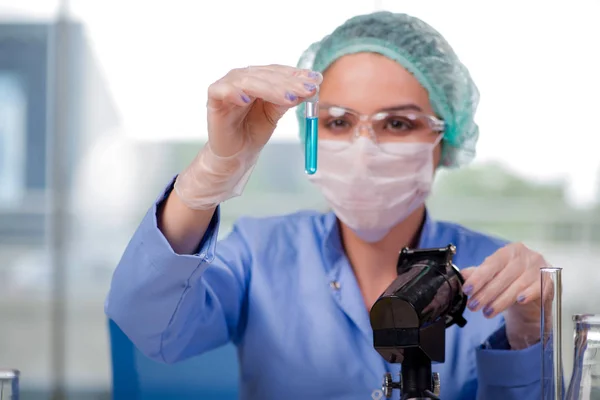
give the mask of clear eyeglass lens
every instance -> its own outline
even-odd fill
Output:
[[[419,113],[403,111],[391,112],[380,112],[370,116],[362,116],[340,107],[325,107],[320,110],[319,123],[319,135],[320,139],[341,140],[351,143],[357,136],[368,134],[376,142],[428,142],[435,138],[440,131],[438,123],[433,117]]]

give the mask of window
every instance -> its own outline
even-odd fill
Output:
[[[25,150],[27,103],[22,81],[17,74],[9,72],[0,72],[0,208],[14,208],[22,199],[25,189],[25,170],[24,166]]]

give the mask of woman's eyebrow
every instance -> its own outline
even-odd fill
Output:
[[[419,106],[415,104],[409,103],[410,104],[395,105],[397,106],[387,107],[385,108],[380,110],[380,112],[389,112],[398,111],[411,110],[421,112],[423,111]]]
[[[402,104],[384,108],[377,111],[378,112],[388,112],[401,111],[410,110],[419,112],[423,112],[422,108],[417,105],[412,103]],[[330,108],[335,107],[340,108],[357,114],[361,114],[359,112],[351,108],[339,105],[333,105],[328,103],[324,103],[322,108]]]

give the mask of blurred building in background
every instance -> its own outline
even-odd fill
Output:
[[[48,47],[48,26],[43,24],[0,24],[0,31],[0,206],[0,243],[5,244],[18,241],[20,243],[29,242],[34,245],[42,245],[44,238],[44,226],[43,201],[46,185],[46,126]]]
[[[52,116],[50,105],[52,99],[49,88],[51,25],[43,23],[2,23],[0,29],[0,242],[4,247],[27,244],[37,248],[44,244],[46,200],[48,185],[47,147],[52,137],[48,134]],[[91,51],[82,25],[73,23],[70,27],[71,51],[72,58],[68,61],[71,83],[66,101],[72,114],[70,121],[70,135],[71,141],[68,145],[70,182],[75,183],[83,154],[108,130],[117,126],[118,122],[116,109]]]

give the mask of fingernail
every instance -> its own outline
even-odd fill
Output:
[[[285,96],[289,101],[295,101],[297,100],[297,96],[295,94],[288,92],[287,92]]]
[[[517,302],[522,303],[525,301],[526,297],[525,295],[521,295],[517,298]]]
[[[468,307],[472,310],[474,310],[479,305],[479,301],[474,299],[468,303]]]
[[[473,286],[470,284],[463,287],[463,292],[467,295],[471,295],[473,291]]]
[[[310,78],[314,78],[315,79],[319,77],[320,73],[315,71],[310,71],[308,75]]]
[[[311,83],[304,83],[305,88],[309,91],[313,91],[316,87],[316,85]]]
[[[246,103],[250,103],[251,99],[246,95],[244,93],[241,97],[244,102]]]
[[[489,317],[494,311],[492,307],[488,306],[487,306],[483,309],[483,313],[484,315]]]

